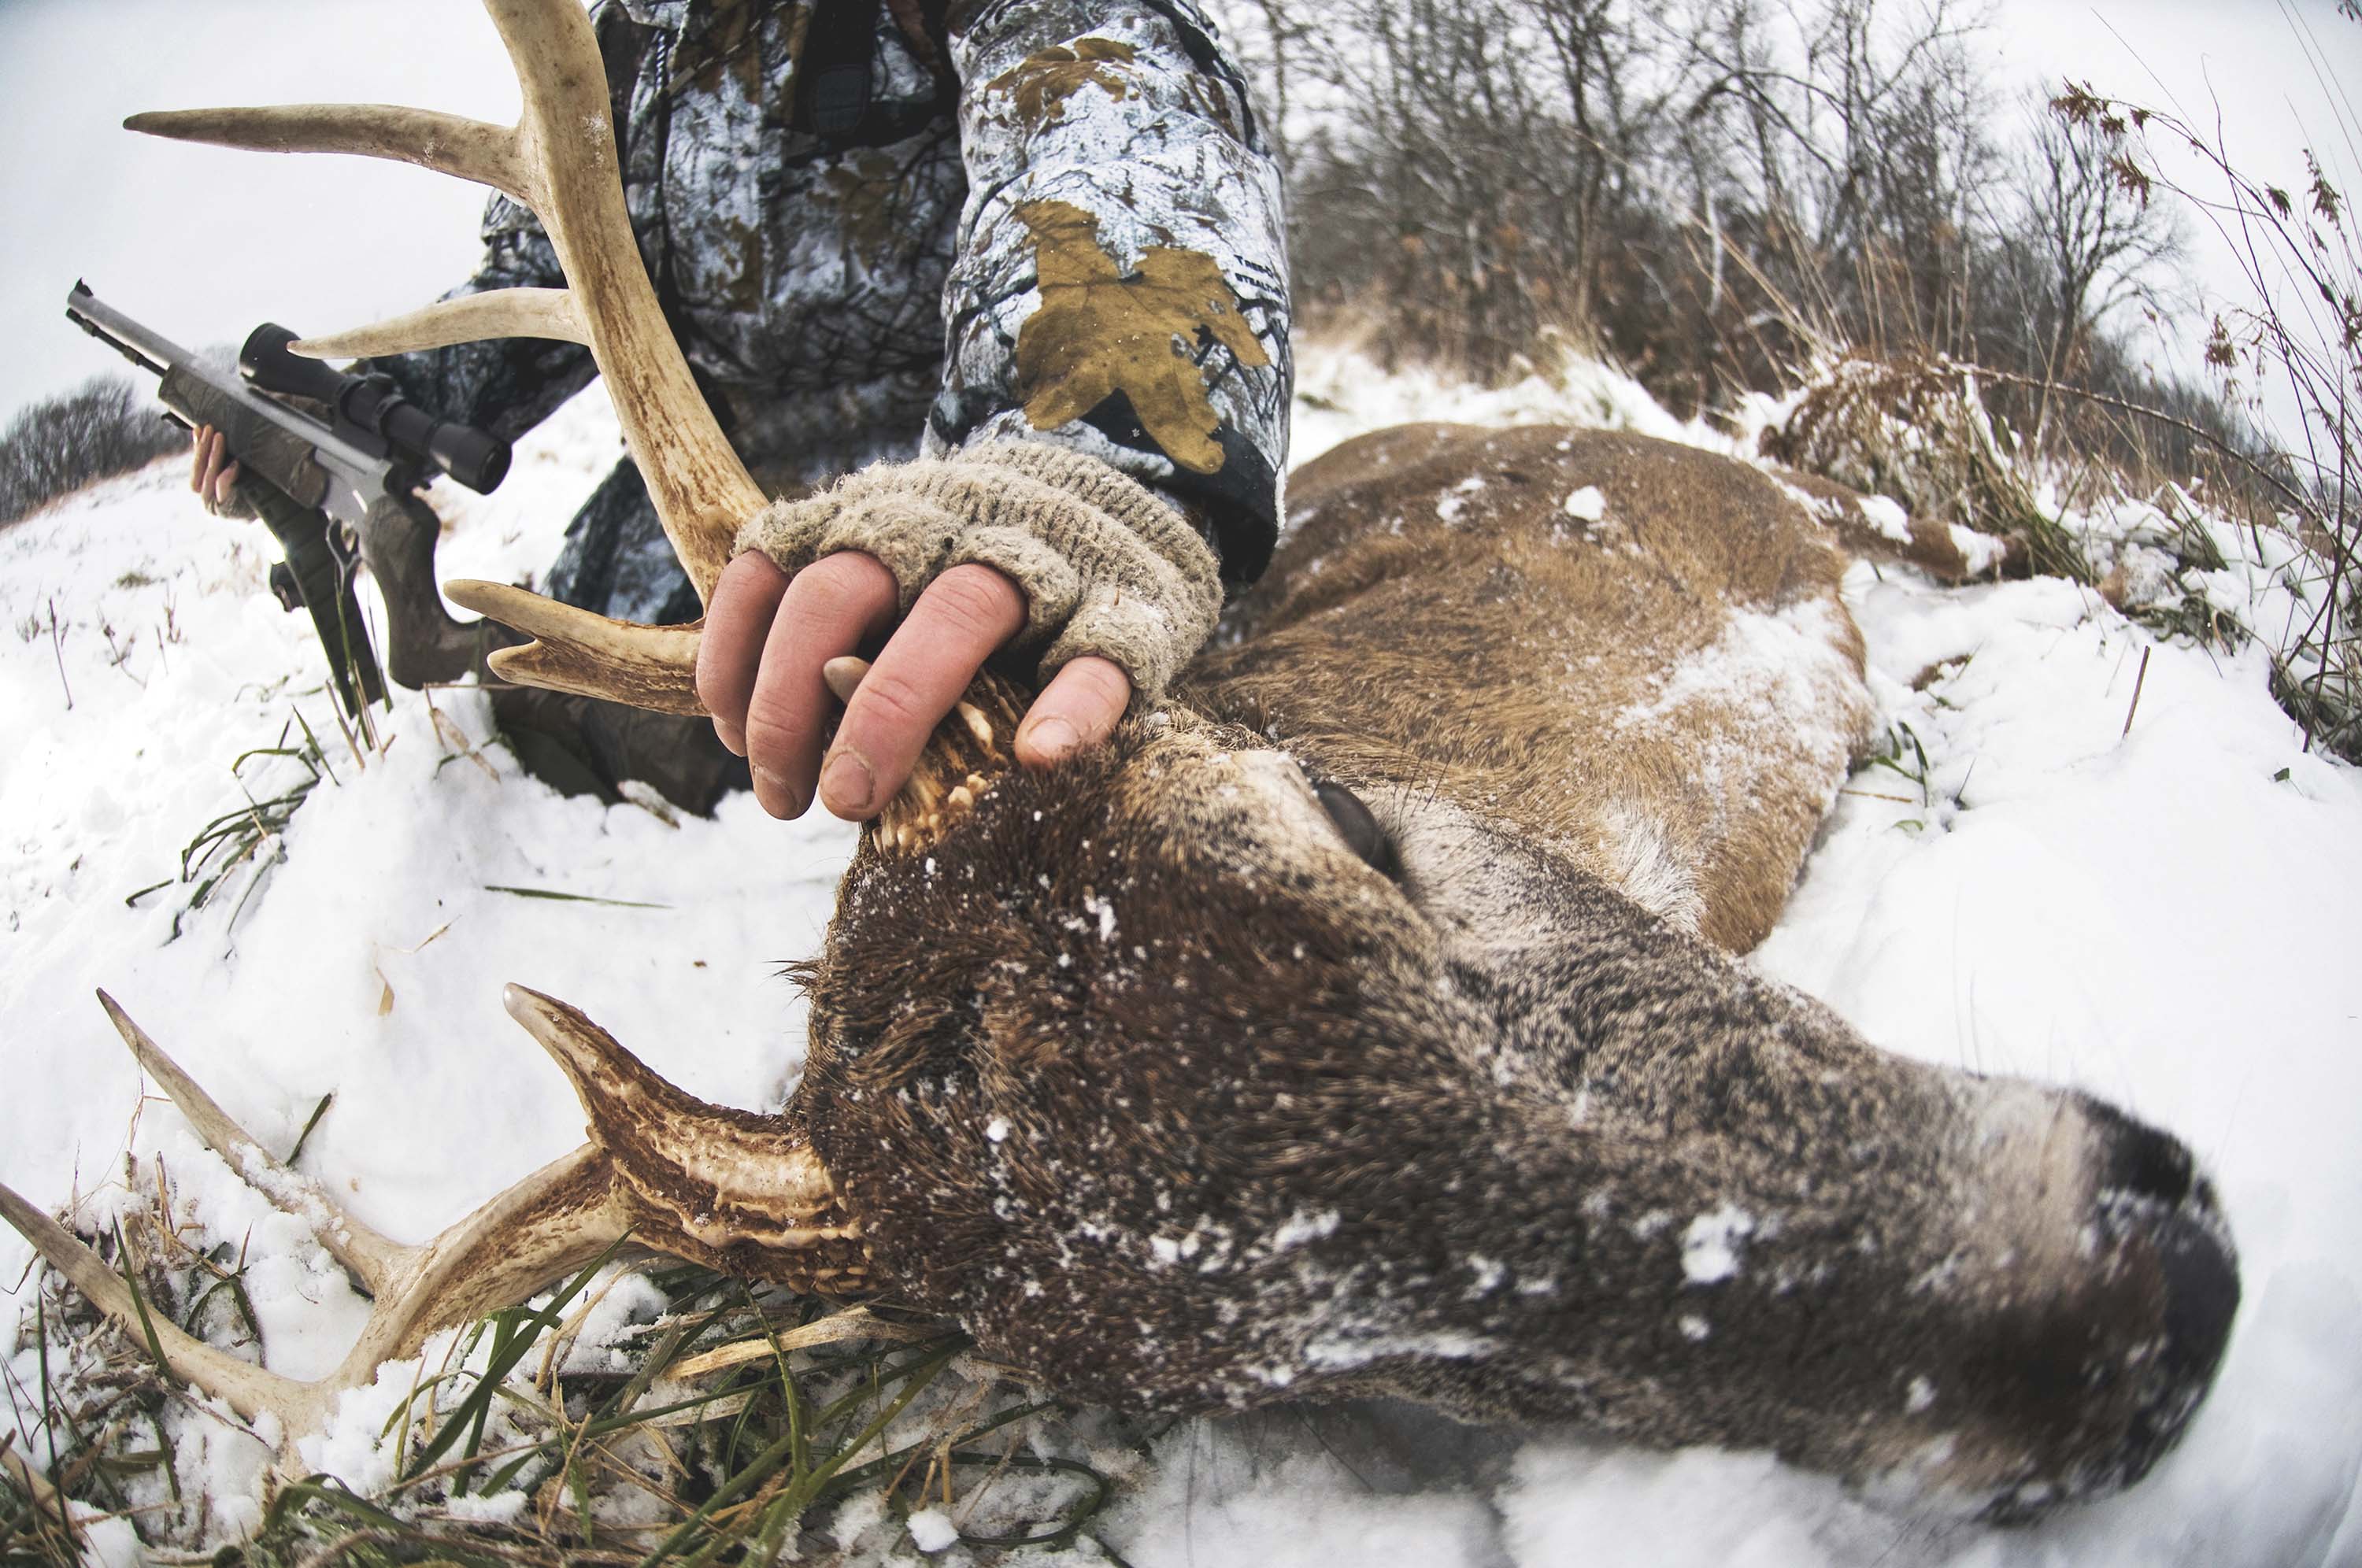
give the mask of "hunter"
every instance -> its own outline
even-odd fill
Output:
[[[592,14],[608,74],[628,207],[646,265],[683,350],[741,457],[780,502],[750,522],[709,606],[697,683],[721,744],[748,761],[756,799],[775,817],[799,816],[815,799],[846,819],[873,816],[899,790],[933,727],[996,651],[1018,660],[1041,691],[1017,738],[1020,759],[1040,765],[1101,740],[1129,708],[1153,701],[1211,632],[1223,589],[1261,572],[1277,532],[1292,378],[1280,182],[1240,73],[1192,0],[600,0]],[[580,508],[544,588],[555,597],[620,619],[678,624],[699,613],[628,456]],[[587,348],[557,341],[503,338],[376,361],[421,406],[513,439],[548,415],[596,374]],[[530,212],[497,194],[486,208],[484,267],[458,291],[564,284],[551,248]],[[885,640],[823,757],[823,663]],[[636,723],[628,744],[600,740],[598,771],[678,777],[661,759],[616,755],[690,744],[687,732]],[[238,471],[201,432],[194,485],[212,505],[228,500]],[[619,721],[576,709],[585,730]]]

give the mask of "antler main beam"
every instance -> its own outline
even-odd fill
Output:
[[[709,599],[741,524],[768,502],[726,441],[695,383],[643,266],[624,201],[608,85],[593,28],[578,0],[485,0],[519,79],[524,108],[514,128],[429,111],[382,105],[305,105],[142,114],[125,122],[130,129],[181,139],[268,150],[342,152],[406,161],[492,186],[531,208],[541,220],[569,285],[567,291],[506,291],[447,302],[380,325],[297,344],[314,356],[396,353],[513,335],[585,342],[607,381],[629,444],[671,543],[702,602]],[[651,628],[605,621],[595,634],[576,619],[549,624],[546,643],[493,655],[493,668],[519,682],[696,713],[693,686],[697,628]],[[495,585],[453,584],[455,601],[518,624]]]
[[[605,71],[588,14],[575,0],[486,0],[521,82],[523,109],[516,133],[518,156],[534,183],[530,207],[540,217],[590,328],[591,346],[671,542],[703,602],[709,597],[740,524],[767,502],[714,422],[673,337],[642,261],[624,202]]]

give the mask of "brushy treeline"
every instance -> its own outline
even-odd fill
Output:
[[[172,450],[186,447],[186,436],[160,417],[151,399],[137,393],[128,382],[115,377],[95,378],[72,392],[37,403],[17,414],[0,436],[0,526],[16,521],[92,481],[135,469]]]
[[[1838,355],[1976,361],[2036,383],[2008,397],[2013,422],[2030,433],[2072,414],[2038,389],[2061,381],[2178,404],[2177,412],[2227,437],[2233,431],[2206,393],[2157,383],[2119,328],[2169,300],[2181,241],[2175,219],[2117,179],[2107,138],[1995,88],[1979,18],[1956,0],[1906,6],[1867,0],[1226,0],[1219,7],[1253,71],[1289,174],[1299,299],[1310,317],[1377,315],[1377,347],[1390,357],[1447,362],[1486,380],[1515,372],[1536,341],[1555,331],[1615,358],[1677,413],[1726,404],[1739,392],[1786,390],[1800,370]],[[2148,432],[2168,464],[2182,461],[2184,436]]]

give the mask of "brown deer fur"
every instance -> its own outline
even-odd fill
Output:
[[[802,1084],[776,1118],[704,1106],[661,1083],[575,1010],[512,988],[508,1006],[569,1074],[588,1110],[591,1142],[419,1248],[400,1248],[351,1221],[315,1183],[278,1166],[110,1003],[128,1043],[211,1144],[306,1217],[379,1297],[369,1330],[326,1384],[294,1384],[155,1324],[174,1372],[298,1434],[377,1362],[626,1240],[806,1289],[884,1298],[958,1320],[987,1354],[1071,1396],[1147,1410],[1239,1409],[1282,1400],[1393,1393],[1483,1420],[1575,1420],[1639,1442],[1765,1445],[1801,1463],[2014,1518],[2131,1484],[2175,1442],[2212,1381],[2239,1297],[2234,1253],[2210,1187],[2181,1144],[2083,1095],[1915,1063],[1872,1048],[1831,1013],[1733,957],[1770,925],[1871,712],[1833,529],[1790,483],[1727,458],[1619,434],[1413,426],[1349,443],[1298,477],[1297,532],[1164,712],[1131,720],[1102,751],[1041,774],[1013,768],[1004,743],[1022,697],[989,677],[941,728],[915,782],[864,836],[810,986],[811,1050]],[[112,1315],[136,1320],[109,1267],[4,1187],[0,1211]]]

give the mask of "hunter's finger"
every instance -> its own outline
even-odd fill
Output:
[[[194,431],[193,440],[193,464],[190,480],[190,490],[203,498],[206,491],[207,452],[211,433],[210,426],[199,425]]]
[[[748,552],[731,561],[718,579],[708,605],[696,668],[696,689],[723,744],[738,756],[746,755],[745,723],[763,647],[789,584],[788,575],[762,553]]]
[[[214,488],[226,448],[226,436],[213,426],[201,427],[196,442],[195,469],[192,479],[192,487],[209,508],[215,504]]]
[[[219,470],[215,479],[213,495],[216,506],[228,504],[242,470],[239,464],[233,460]]]
[[[893,576],[875,558],[853,551],[824,557],[796,574],[789,582],[764,644],[745,723],[745,737],[757,801],[771,815],[785,818],[800,815],[813,797],[825,724],[835,708],[822,678],[822,667],[831,658],[851,652],[890,624],[900,600]]]
[[[204,472],[202,480],[202,498],[209,510],[218,511],[226,499],[221,478],[227,453],[226,435],[217,429],[210,429],[205,446]]]
[[[1029,767],[1043,767],[1103,743],[1122,716],[1131,696],[1131,683],[1120,666],[1098,656],[1080,656],[1062,667],[1032,705],[1020,727],[1014,743],[1018,761]]]
[[[933,728],[960,697],[985,659],[1024,624],[1025,599],[1014,582],[988,567],[968,562],[947,570],[923,591],[863,679],[847,709],[820,774],[819,797],[833,814],[855,821],[871,817],[901,789]]]

